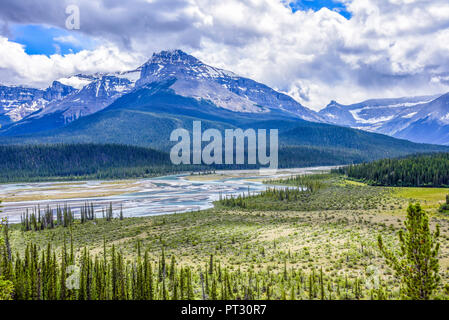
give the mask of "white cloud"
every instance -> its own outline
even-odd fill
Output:
[[[71,44],[75,46],[81,46],[82,44],[82,42],[77,38],[72,35],[68,35],[66,36],[61,36],[53,38],[54,41],[56,42],[68,44]]]
[[[112,70],[122,71],[129,70],[135,66],[136,61],[143,59],[137,54],[126,53],[112,46],[102,46],[92,51],[84,50],[74,54],[68,54],[63,56],[55,54],[48,57],[44,55],[28,55],[24,50],[23,45],[9,41],[5,37],[0,37],[0,83],[10,85],[23,85],[43,88],[49,85],[52,81],[64,76],[80,73],[106,72]]]
[[[449,59],[449,6],[446,0],[343,0],[352,15],[350,21],[328,9],[293,13],[281,1],[269,0],[226,1],[204,0],[154,0],[150,2],[136,1],[102,1],[78,0],[81,16],[81,32],[104,45],[98,48],[64,56],[56,55],[49,57],[27,55],[21,46],[0,37],[0,82],[43,86],[55,78],[79,72],[113,71],[136,67],[158,50],[180,48],[194,54],[205,62],[250,77],[291,94],[305,105],[317,109],[324,107],[331,99],[344,103],[351,103],[370,98],[433,94],[448,91]],[[44,0],[35,5],[23,0],[3,0],[0,19],[8,23],[43,23],[64,28],[64,3]],[[59,38],[59,42],[72,42],[78,38]]]

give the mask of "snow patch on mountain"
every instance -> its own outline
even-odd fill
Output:
[[[43,90],[32,88],[27,88],[14,86],[10,87],[4,86],[0,86],[0,116],[9,120],[4,120],[3,124],[6,124],[10,122],[16,122],[33,113],[46,107],[51,101],[55,101],[63,99],[66,96],[72,93],[75,89],[69,86],[67,86],[55,80],[52,85],[45,90]]]
[[[71,77],[62,78],[58,79],[59,82],[72,87],[79,90],[81,89],[95,80],[95,77],[91,76],[89,76],[78,74],[80,75],[69,76]]]
[[[407,119],[409,119],[415,116],[418,112],[412,112],[410,113],[409,113],[405,115],[402,116],[402,118]]]
[[[68,123],[77,119],[80,117],[94,113],[106,107],[119,97],[129,92],[133,89],[134,85],[127,77],[120,78],[115,76],[103,75],[96,75],[95,77],[91,76],[92,81],[80,90],[62,100],[53,102],[40,112],[32,115],[31,118],[41,118],[49,114],[58,112],[63,114],[65,123]]]
[[[388,121],[394,118],[394,115],[388,116],[379,117],[375,118],[371,118],[365,119],[359,116],[359,113],[368,108],[362,108],[360,109],[351,110],[348,112],[350,112],[356,121],[357,123],[364,124],[377,124],[379,123]]]
[[[19,121],[20,120],[29,114],[39,110],[45,107],[48,103],[48,101],[42,98],[41,98],[34,100],[30,103],[17,104],[9,111],[4,114],[9,117],[13,122]]]

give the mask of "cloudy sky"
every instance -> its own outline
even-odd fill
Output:
[[[0,84],[46,87],[55,79],[72,74],[127,70],[141,65],[156,51],[179,48],[199,58],[204,62],[262,82],[291,95],[303,104],[316,110],[323,108],[332,100],[348,104],[371,98],[412,96],[449,92],[449,4],[447,0],[322,0],[318,1],[260,0],[96,0],[2,0],[0,10]],[[80,30],[68,30],[66,7],[75,4],[80,10]]]

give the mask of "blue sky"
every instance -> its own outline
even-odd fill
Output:
[[[331,0],[298,0],[294,1],[290,1],[289,5],[293,12],[300,10],[307,10],[311,9],[317,11],[322,8],[325,7],[331,10],[338,12],[347,19],[351,19],[351,14],[347,11],[344,4],[336,0],[335,1]]]
[[[39,54],[43,54],[48,56],[54,54],[63,54],[76,53],[84,49],[92,49],[95,43],[87,37],[76,31],[71,31],[54,27],[48,27],[44,25],[24,24],[14,24],[9,28],[12,35],[10,40],[21,44],[25,46],[25,52],[30,55]]]

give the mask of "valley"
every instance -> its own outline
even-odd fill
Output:
[[[55,210],[57,204],[68,204],[78,219],[80,210],[87,203],[92,204],[100,218],[100,211],[111,203],[116,211],[122,206],[124,217],[133,217],[157,215],[202,210],[213,207],[213,202],[218,200],[220,196],[239,195],[250,192],[257,193],[267,188],[261,183],[264,179],[285,177],[294,174],[309,174],[314,172],[329,171],[332,167],[307,168],[289,169],[280,170],[273,176],[259,176],[259,170],[217,171],[213,175],[189,174],[176,175],[146,179],[130,180],[113,180],[103,181],[99,180],[76,182],[54,182],[7,184],[0,185],[0,198],[3,202],[0,218],[8,218],[9,223],[20,223],[21,215],[27,210],[31,211],[38,206],[43,210],[48,206]]]
[[[377,238],[380,234],[392,249],[397,247],[397,232],[402,228],[406,209],[410,201],[421,201],[431,217],[430,223],[432,230],[438,222],[441,229],[440,274],[444,285],[436,290],[434,298],[445,298],[444,284],[449,282],[449,218],[437,212],[437,207],[444,199],[445,189],[414,189],[375,187],[353,182],[343,176],[326,174],[322,175],[312,174],[309,181],[320,181],[321,187],[309,195],[295,200],[275,201],[262,195],[247,196],[237,205],[230,207],[223,201],[215,202],[215,207],[206,210],[147,217],[136,217],[107,221],[103,219],[82,223],[75,222],[70,229],[61,227],[47,230],[23,232],[19,224],[11,226],[10,240],[12,249],[23,253],[28,243],[33,243],[43,250],[50,243],[53,250],[61,251],[65,242],[71,238],[77,259],[83,260],[87,248],[90,255],[109,258],[113,251],[120,255],[127,272],[131,272],[135,259],[144,252],[147,263],[154,267],[155,277],[152,281],[151,299],[161,299],[172,296],[184,296],[191,286],[190,299],[205,299],[201,290],[202,275],[209,275],[204,295],[208,299],[330,299],[400,299],[399,284],[392,271],[385,263],[377,246]],[[182,289],[169,276],[174,272],[176,280],[184,272],[190,272],[191,282]],[[271,177],[267,182],[285,185],[293,185],[289,178],[292,172],[285,176]],[[167,280],[156,279],[162,262],[167,264]],[[125,298],[135,297],[136,291],[130,291],[131,283],[124,282]],[[222,288],[229,281],[230,289]]]
[[[180,50],[157,52],[142,65],[129,71],[71,75],[54,81],[47,89],[0,86],[0,193],[2,217],[0,245],[0,297],[29,300],[77,300],[260,299],[292,300],[303,299],[449,299],[449,176],[447,136],[447,95],[371,100],[345,106],[334,101],[319,112],[309,109],[288,95],[248,78],[211,66]],[[251,163],[205,166],[203,158],[190,164],[175,165],[170,156],[175,141],[169,137],[178,129],[185,129],[187,142],[197,121],[202,130],[214,129],[218,136],[226,130],[279,130],[279,171],[271,175],[259,175],[260,166]],[[402,263],[408,268],[394,267],[405,225],[413,247],[433,263],[424,265],[402,254]],[[433,274],[425,294],[405,292],[407,274],[423,267],[426,275],[419,275],[414,287],[422,287],[421,278]],[[68,286],[67,267],[79,268],[79,288]],[[193,147],[201,150],[207,140],[197,135]],[[413,242],[417,233],[422,237],[419,244]],[[232,139],[230,155],[235,152]]]

